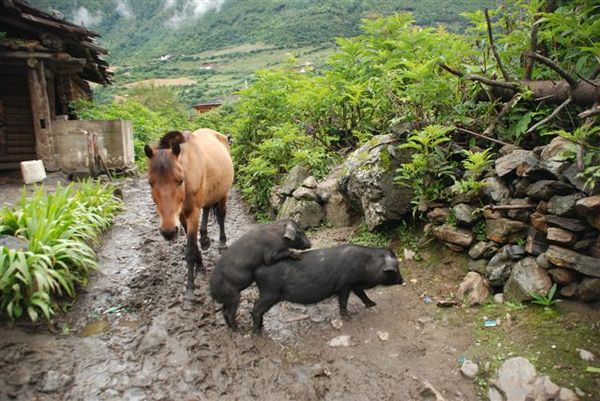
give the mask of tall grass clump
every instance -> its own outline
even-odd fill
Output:
[[[121,201],[113,195],[113,186],[87,181],[76,185],[72,184],[65,187],[59,185],[53,193],[47,193],[43,187],[38,187],[29,199],[24,190],[19,201],[15,207],[4,207],[0,209],[0,235],[10,235],[28,242],[28,250],[17,250],[6,247],[0,247],[0,316],[5,316],[12,320],[19,318],[25,311],[32,321],[36,321],[41,313],[48,320],[55,312],[58,300],[64,297],[75,298],[75,285],[86,285],[91,270],[97,268],[96,256],[92,246],[98,239],[98,235],[110,226],[114,215],[121,207]]]

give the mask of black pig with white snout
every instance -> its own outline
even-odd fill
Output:
[[[262,266],[255,271],[254,277],[260,292],[259,298],[256,302],[252,312],[254,332],[259,333],[262,328],[264,314],[278,302],[287,301],[303,304],[313,304],[337,294],[340,312],[343,318],[348,314],[347,307],[348,299],[351,292],[360,298],[367,308],[376,305],[367,295],[364,290],[380,285],[389,286],[403,283],[396,255],[390,249],[374,248],[347,244],[330,248],[326,248],[304,252],[301,260],[282,260],[270,266]]]
[[[289,258],[300,259],[301,255],[291,249],[305,249],[310,248],[311,244],[302,229],[293,220],[283,220],[272,224],[261,225],[246,233],[232,244],[228,248],[216,264],[210,279],[210,295],[218,302],[223,304],[222,312],[226,323],[231,330],[237,330],[237,324],[235,318],[240,300],[240,292],[251,285],[254,280],[255,269],[261,266],[268,266],[282,259]]]

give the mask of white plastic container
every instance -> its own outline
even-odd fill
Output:
[[[20,164],[23,180],[25,184],[30,184],[39,182],[43,181],[46,177],[46,172],[42,160],[33,160],[31,161],[22,161]]]

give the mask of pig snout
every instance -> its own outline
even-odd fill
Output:
[[[394,285],[403,284],[403,279],[401,275],[399,270],[399,266],[397,258],[393,254],[386,256],[383,268],[384,274],[384,281],[385,285]]]

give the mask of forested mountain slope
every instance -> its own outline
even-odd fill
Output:
[[[334,38],[341,36],[347,37],[359,34],[360,19],[404,11],[412,11],[419,25],[433,25],[444,24],[451,30],[460,30],[466,22],[459,13],[498,4],[498,0],[74,0],[29,0],[31,4],[46,10],[59,10],[66,19],[80,23],[102,34],[102,44],[110,49],[113,63],[133,62],[169,54],[190,54],[248,43],[259,43],[286,48],[318,44],[333,43]]]

